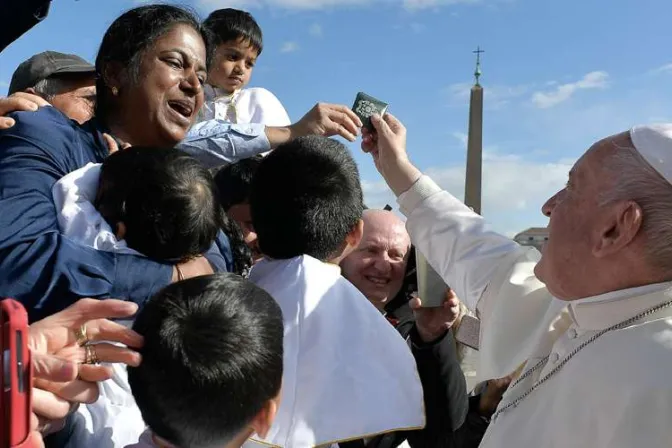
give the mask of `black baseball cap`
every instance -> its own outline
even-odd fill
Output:
[[[8,94],[23,91],[34,86],[40,81],[55,75],[66,74],[74,74],[95,73],[95,67],[83,59],[75,55],[62,53],[51,51],[47,51],[35,55],[20,64],[13,74],[9,87]]]

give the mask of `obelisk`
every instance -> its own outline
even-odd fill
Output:
[[[471,89],[470,97],[469,120],[466,173],[465,184],[465,204],[473,209],[476,213],[481,214],[482,159],[482,140],[483,118],[483,89],[480,83],[481,70],[480,63],[480,54],[485,52],[478,47],[474,52],[477,56],[475,75],[475,83]]]

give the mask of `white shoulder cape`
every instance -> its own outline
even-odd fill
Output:
[[[398,430],[419,429],[425,426],[423,394],[415,362],[409,347],[394,328],[351,283],[342,277],[338,266],[324,263],[307,255],[287,260],[263,260],[252,269],[250,279],[271,294],[280,305],[284,318],[284,373],[282,398],[277,417],[267,438],[262,441],[249,440],[244,447],[267,446],[299,448],[321,446]]]

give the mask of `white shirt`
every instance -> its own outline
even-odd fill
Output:
[[[564,302],[554,298],[532,272],[540,254],[534,249],[521,247],[507,238],[484,230],[484,220],[424,175],[411,189],[400,196],[399,202],[408,219],[407,226],[413,242],[470,308],[478,310],[482,322],[480,347],[481,365],[479,378],[500,378],[513,371],[521,363],[529,359],[524,372],[547,356],[548,360],[542,368],[505,393],[499,408],[503,407],[527,391],[537,381],[559,365],[566,357],[599,331],[626,320],[653,306],[672,300],[672,283],[634,288],[572,302]],[[672,446],[672,311],[667,308],[621,330],[610,332],[588,345],[571,359],[554,375],[513,408],[507,410],[491,423],[481,445],[486,448],[530,447],[543,448],[589,447],[594,448],[659,448]]]
[[[72,436],[67,445],[73,448],[94,446],[122,447],[137,440],[145,428],[140,411],[135,402],[128,382],[126,364],[110,364],[113,370],[113,378],[98,384],[100,395],[96,403],[80,406],[76,412]],[[127,247],[125,241],[117,239],[115,233],[96,209],[94,203],[98,189],[101,165],[91,163],[61,178],[54,186],[52,190],[60,232],[66,237],[81,244],[104,251],[132,254],[139,253]],[[130,326],[133,322],[125,320],[124,325]]]
[[[253,267],[249,279],[274,297],[282,309],[284,321],[284,369],[282,397],[277,416],[267,438],[262,441],[249,441],[244,447],[265,446],[303,448],[335,444],[341,441],[370,437],[381,433],[422,428],[425,424],[423,394],[414,358],[406,343],[395,329],[355,287],[342,276],[338,266],[321,262],[307,255],[287,260],[263,260]]]
[[[259,123],[268,126],[289,126],[291,121],[284,107],[275,95],[266,89],[262,88],[249,88],[238,91],[231,95],[218,97],[206,102],[205,107],[211,107],[214,103],[214,111],[210,111],[209,118],[217,119],[237,124]]]
[[[88,163],[87,165],[66,175],[56,182],[52,188],[52,194],[57,214],[59,229],[62,235],[80,244],[104,251],[139,255],[139,253],[127,247],[126,242],[122,240],[118,240],[114,231],[95,207],[94,203],[97,195],[102,164]]]

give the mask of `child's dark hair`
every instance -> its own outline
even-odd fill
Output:
[[[252,252],[245,242],[244,236],[242,230],[235,220],[231,219],[222,208],[221,212],[222,230],[228,239],[233,259],[233,264],[232,271],[237,274],[247,277],[249,271],[253,264]]]
[[[241,39],[248,42],[252,48],[256,49],[259,56],[263,50],[263,34],[259,26],[251,14],[241,10],[230,8],[216,10],[211,13],[202,24],[210,33],[216,46],[227,42]]]
[[[260,155],[254,157],[248,158],[226,166],[220,169],[214,176],[214,180],[219,192],[220,205],[227,212],[232,206],[248,202],[253,178],[256,171],[264,158]]]
[[[144,344],[141,350],[142,362],[139,367],[128,367],[128,380],[136,402],[148,427],[158,436],[176,446],[187,447],[225,446],[242,431],[267,403],[278,396],[281,386],[283,367],[283,324],[281,309],[270,295],[252,283],[234,274],[218,274],[193,278],[170,285],[151,298],[137,316],[132,329],[144,336]]]
[[[176,149],[141,147],[132,147],[117,152],[106,158],[102,165],[96,207],[114,230],[120,222],[124,224],[126,231],[123,237],[129,247],[152,259],[170,261],[181,261],[201,255],[211,247],[221,226],[221,217],[213,179],[208,170],[195,159]]]
[[[363,201],[358,169],[356,164],[347,148],[335,140],[323,137],[311,136],[296,139],[279,147],[264,159],[257,170],[252,185],[250,199],[251,213],[261,252],[270,258],[287,259],[306,254],[325,262],[345,246],[345,239],[362,218]]]

